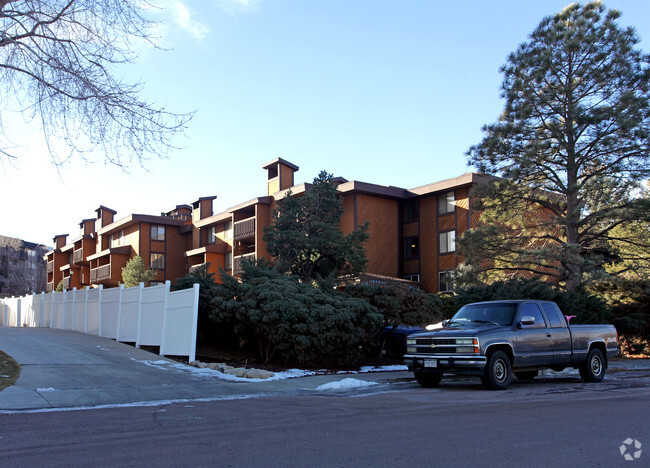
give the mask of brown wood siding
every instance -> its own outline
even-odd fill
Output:
[[[438,245],[437,222],[437,195],[433,195],[420,200],[420,271],[420,277],[421,287],[428,292],[437,292],[438,288]]]
[[[357,221],[360,226],[367,221],[370,221],[369,232],[370,238],[366,245],[368,261],[367,272],[395,277],[399,276],[399,251],[400,247],[399,230],[395,228],[399,220],[399,203],[396,201],[362,194],[358,194],[356,202],[357,212]]]
[[[342,232],[346,234],[350,233],[355,227],[354,222],[355,218],[354,207],[354,199],[355,195],[347,195],[343,197],[343,209],[344,209],[339,226]]]
[[[403,227],[403,237],[406,237],[419,236],[419,223],[417,222],[410,222],[412,223],[404,224]]]
[[[419,259],[415,259],[411,260],[408,260],[404,261],[404,275],[414,274],[418,274],[420,272],[419,270],[420,266]]]
[[[469,207],[468,188],[462,188],[457,190],[456,191],[456,207],[457,229],[456,238],[460,237],[467,229]]]
[[[187,260],[183,254],[187,249],[187,236],[180,233],[178,227],[165,226],[165,241],[152,241],[152,252],[165,252],[165,275],[164,280],[170,280],[173,284],[178,279],[183,277],[187,272]]]
[[[289,167],[279,163],[279,172],[280,180],[279,182],[280,190],[284,190],[289,188],[293,186],[293,182],[294,176],[293,178],[294,171]]]
[[[279,191],[280,189],[280,182],[278,177],[275,178],[268,181],[267,190],[268,190],[266,194],[271,195]]]
[[[456,229],[456,217],[454,213],[449,213],[451,214],[446,214],[439,217],[438,222],[438,232],[442,232]],[[458,209],[455,210],[458,212]]]
[[[272,211],[270,205],[257,204],[256,207],[256,220],[255,227],[256,231],[255,236],[255,249],[257,258],[264,258],[270,261],[271,258],[267,250],[267,244],[264,240],[264,229],[271,225],[271,217]]]

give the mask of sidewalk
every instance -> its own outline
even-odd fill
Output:
[[[90,407],[109,405],[162,404],[169,401],[201,399],[230,399],[266,395],[297,394],[312,391],[323,385],[330,384],[352,378],[385,385],[400,380],[412,379],[412,373],[404,371],[349,374],[317,375],[281,380],[269,380],[225,381],[223,375],[208,369],[198,369],[106,338],[69,331],[44,328],[18,328],[0,327],[0,349],[14,358],[21,366],[21,373],[15,385],[0,392],[0,413],[4,411]],[[650,370],[650,359],[615,359],[610,362],[609,371]]]
[[[281,380],[255,380],[234,382],[221,379],[216,371],[195,368],[110,339],[70,331],[45,328],[18,328],[0,327],[0,349],[14,358],[21,366],[21,372],[16,384],[0,392],[0,411],[57,408],[90,407],[191,399],[215,399],[242,398],[256,395],[297,393],[314,389],[323,384],[352,377],[350,374],[320,375]],[[408,371],[364,374],[353,374],[354,378],[386,383],[391,379],[413,377]]]

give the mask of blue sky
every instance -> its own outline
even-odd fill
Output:
[[[322,168],[337,176],[381,184],[411,188],[467,172],[465,151],[481,139],[481,125],[495,121],[502,109],[499,67],[545,16],[559,12],[569,1],[495,0],[491,1],[277,0],[155,0],[163,8],[152,12],[160,45],[168,51],[143,49],[136,63],[118,72],[146,83],[145,96],[178,112],[197,110],[184,139],[175,141],[182,149],[172,152],[169,158],[148,160],[145,170],[134,166],[128,174],[104,164],[99,154],[91,164],[77,160],[57,172],[48,160],[34,129],[19,116],[4,116],[22,147],[22,158],[16,166],[2,165],[0,197],[4,214],[0,223],[0,233],[50,245],[54,234],[68,233],[78,237],[78,222],[92,216],[100,204],[118,210],[118,218],[133,213],[155,214],[202,196],[216,195],[215,212],[266,193],[263,163],[280,156],[301,167],[295,182],[311,181]],[[650,1],[615,0],[604,4],[622,10],[621,26],[634,26],[642,40],[641,47],[650,52]]]

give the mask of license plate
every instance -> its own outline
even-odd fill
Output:
[[[435,359],[425,359],[424,362],[424,367],[437,367],[437,360]]]

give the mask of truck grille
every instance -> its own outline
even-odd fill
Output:
[[[450,339],[446,338],[417,338],[415,346],[411,344],[409,348],[415,348],[413,352],[420,354],[453,354],[461,352],[463,353],[467,353],[468,344],[458,345],[455,338]],[[462,338],[465,340],[468,338]]]

